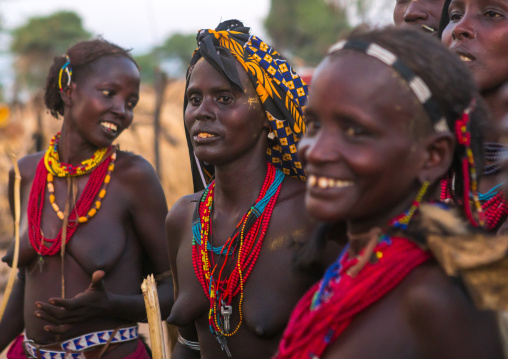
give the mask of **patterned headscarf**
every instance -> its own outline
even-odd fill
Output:
[[[222,23],[214,30],[207,29],[198,31],[197,42],[199,47],[195,50],[187,72],[187,88],[194,65],[203,56],[215,69],[221,73],[234,85],[243,88],[234,62],[237,61],[243,66],[264,108],[272,130],[275,134],[275,140],[270,143],[267,152],[267,160],[283,171],[287,175],[296,177],[302,180],[306,179],[304,171],[297,155],[296,144],[306,130],[303,114],[303,109],[307,102],[308,86],[279,53],[254,35],[249,35],[249,28],[244,26],[240,21],[230,20]],[[191,161],[195,191],[203,189],[212,178],[214,173],[214,167],[198,160],[194,154],[188,132],[186,132]],[[184,113],[188,101],[184,99]]]

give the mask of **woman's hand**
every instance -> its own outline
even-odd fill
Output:
[[[49,332],[55,334],[61,334],[67,331],[76,324],[85,322],[91,319],[103,316],[107,313],[111,305],[110,297],[105,289],[103,279],[106,273],[101,270],[97,270],[92,275],[92,280],[90,285],[84,292],[77,294],[73,299],[50,298],[48,303],[37,301],[35,304],[37,309],[35,312],[35,316],[56,325],[45,325],[44,329]]]

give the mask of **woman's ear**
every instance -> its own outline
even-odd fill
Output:
[[[455,146],[455,140],[453,134],[450,132],[442,132],[438,133],[433,133],[424,140],[424,144],[426,153],[426,156],[424,165],[420,171],[419,179],[422,184],[426,180],[430,181],[430,183],[434,183],[445,175],[448,171],[452,163]]]
[[[75,90],[75,86],[76,86],[74,82],[72,82],[68,85],[70,86],[66,86],[63,91],[60,92],[60,97],[61,95],[62,100],[66,106],[71,106],[72,102],[72,95]]]

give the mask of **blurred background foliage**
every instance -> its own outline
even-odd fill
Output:
[[[168,37],[161,45],[154,48],[147,54],[134,57],[141,69],[142,80],[150,84],[154,83],[155,68],[160,68],[168,74],[172,78],[180,78],[184,76],[188,64],[196,47],[196,34],[192,34],[174,33]]]
[[[266,29],[272,40],[273,46],[279,50],[282,54],[290,58],[296,57],[307,66],[315,66],[323,57],[328,47],[335,42],[341,34],[350,28],[346,13],[345,8],[322,0],[272,0],[270,11],[264,23]]]
[[[29,19],[27,23],[11,31],[12,41],[10,45],[10,50],[16,59],[14,63],[15,73],[15,82],[18,86],[18,90],[25,89],[31,92],[36,92],[44,86],[46,75],[54,57],[63,55],[68,47],[72,44],[78,41],[88,39],[93,35],[83,28],[82,20],[76,13],[67,11],[61,11],[45,17],[34,17]]]
[[[271,0],[271,7],[268,15],[264,21],[265,30],[269,38],[264,40],[271,44],[297,66],[311,67],[316,65],[325,53],[327,48],[336,41],[339,36],[350,28],[350,23],[346,9],[350,4],[343,1],[353,1],[355,6],[359,7],[371,0]],[[10,34],[11,42],[8,50],[15,57],[14,66],[15,85],[11,96],[15,102],[19,100],[19,93],[25,91],[31,97],[43,88],[46,75],[54,56],[62,55],[68,47],[78,41],[91,38],[93,34],[84,28],[82,19],[73,11],[60,11],[48,16],[33,17],[20,27],[13,29],[3,29]],[[142,82],[153,86],[156,72],[161,70],[168,74],[169,78],[182,78],[196,46],[196,33],[174,33],[167,36],[160,45],[143,54],[136,54],[135,58],[141,68]],[[2,14],[0,14],[0,32],[2,31]],[[2,92],[0,86],[0,97]]]

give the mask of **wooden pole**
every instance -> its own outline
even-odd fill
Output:
[[[153,124],[154,128],[154,164],[157,175],[161,178],[160,157],[160,145],[159,147],[160,140],[161,126],[160,121],[162,105],[164,100],[164,96],[167,85],[167,75],[163,71],[156,67],[155,74],[155,83],[156,99],[154,115],[154,120]]]
[[[12,160],[15,173],[14,192],[14,216],[15,224],[15,245],[14,256],[13,261],[8,280],[1,305],[0,306],[0,321],[1,321],[10,296],[13,288],[16,277],[18,264],[20,239],[19,233],[20,221],[20,187],[21,177],[18,165],[16,158],[14,154],[10,153],[11,160]]]
[[[166,359],[166,355],[164,341],[164,337],[162,325],[160,309],[157,288],[153,275],[151,273],[143,282],[141,286],[142,292],[144,297],[149,329],[151,347],[153,359]]]

